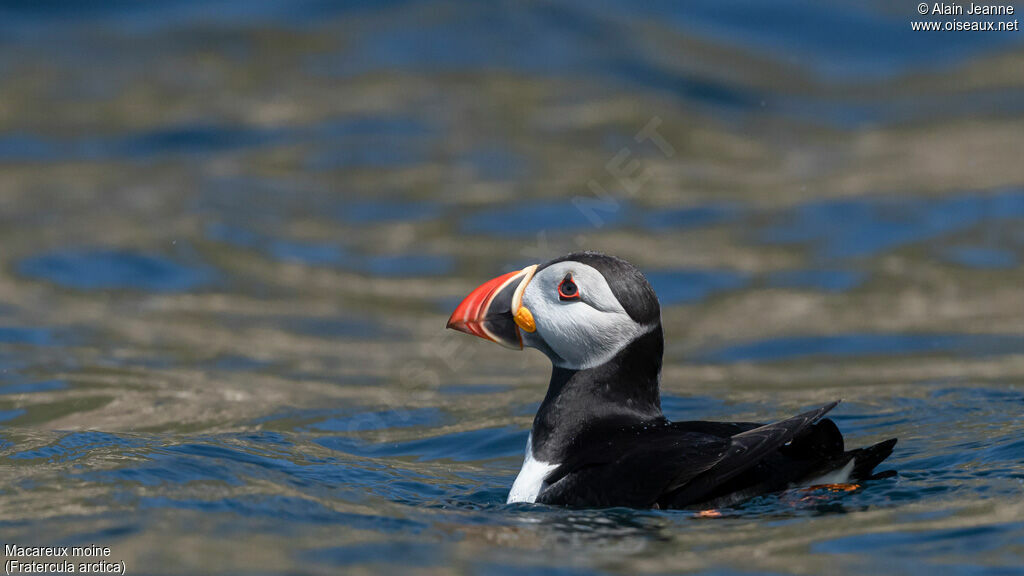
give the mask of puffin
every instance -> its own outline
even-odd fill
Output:
[[[552,369],[547,391],[532,424],[521,469],[510,490],[507,503],[531,503],[582,508],[692,509],[731,506],[757,496],[803,486],[830,485],[851,491],[859,482],[894,475],[894,470],[875,474],[875,468],[892,453],[896,438],[849,451],[836,424],[824,416],[837,405],[837,401],[773,423],[696,421],[670,421],[663,415],[660,398],[660,380],[664,343],[659,300],[643,274],[626,260],[595,252],[580,252],[509,272],[482,284],[459,303],[446,326],[513,349],[535,348],[550,358]]]

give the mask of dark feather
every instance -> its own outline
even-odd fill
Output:
[[[630,424],[623,420],[608,420],[590,427],[576,437],[567,452],[568,458],[547,477],[547,488],[537,497],[540,503],[580,506],[682,507],[712,496],[715,489],[753,467],[799,435],[837,404],[833,403],[774,424],[691,422],[671,423],[664,420]]]
[[[549,485],[537,498],[540,503],[574,506],[623,506],[643,508],[652,507],[672,482],[690,478],[706,470],[727,453],[729,439],[700,433],[675,430],[669,423],[662,421],[653,423],[611,427],[602,425],[591,428],[579,436],[572,449],[567,452],[570,456],[546,479]]]
[[[897,442],[897,438],[892,438],[865,448],[853,450],[848,453],[855,459],[855,465],[852,473],[852,477],[859,480],[869,480],[891,476],[896,473],[893,471],[885,471],[877,474],[873,474],[874,468],[891,455]]]
[[[719,486],[755,466],[764,458],[778,451],[780,447],[789,442],[838,404],[834,402],[821,408],[803,413],[792,418],[745,431],[730,438],[730,445],[725,455],[704,473],[683,483],[675,483],[669,486],[666,494],[658,499],[668,507],[684,507],[707,498]]]

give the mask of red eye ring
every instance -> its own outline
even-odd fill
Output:
[[[558,292],[560,300],[564,301],[578,299],[580,298],[579,290],[572,277],[571,273],[568,273],[563,279],[558,286]]]

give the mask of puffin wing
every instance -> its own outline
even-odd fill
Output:
[[[538,495],[537,503],[583,507],[601,507],[616,506],[648,508],[661,504],[677,507],[697,501],[716,487],[755,465],[764,457],[780,448],[834,407],[837,402],[786,420],[766,425],[698,422],[596,427],[579,437],[570,452],[571,456],[547,477],[547,487]]]
[[[727,454],[730,444],[729,439],[697,432],[675,430],[668,422],[657,425],[634,425],[588,431],[577,439],[568,459],[560,464],[546,479],[547,486],[538,496],[537,503],[578,507],[616,507],[651,508],[668,487],[707,471]]]
[[[671,507],[683,507],[700,501],[717,487],[756,465],[767,456],[774,453],[805,431],[836,406],[839,402],[833,402],[820,408],[802,413],[789,419],[761,426],[741,432],[731,437],[727,451],[715,464],[693,477],[673,484],[659,501]]]
[[[697,432],[725,438],[730,438],[734,435],[763,426],[765,423],[731,422],[693,421],[672,422],[671,425],[674,429],[681,431]]]

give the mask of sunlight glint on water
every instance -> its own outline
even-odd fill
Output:
[[[5,541],[28,545],[102,544],[137,574],[390,572],[443,574],[744,573],[752,564],[770,573],[1011,573],[1021,565],[1024,519],[1024,291],[1024,165],[1019,160],[1023,85],[1000,74],[1024,54],[1020,35],[910,36],[904,15],[875,4],[824,7],[799,0],[777,2],[771,14],[757,4],[578,2],[526,6],[517,11],[462,2],[319,3],[270,1],[138,6],[56,2],[0,6],[0,247],[0,525]],[[570,510],[504,504],[548,377],[540,355],[505,351],[443,330],[447,315],[468,289],[501,272],[584,247],[621,255],[648,273],[666,308],[665,412],[672,419],[767,420],[842,397],[834,418],[855,445],[901,438],[889,465],[900,473],[852,492],[792,491],[703,515],[688,511]],[[632,192],[608,177],[607,165],[624,146],[650,175]],[[654,117],[672,152],[634,138]],[[971,159],[950,151],[949,142],[962,142]],[[595,199],[592,179],[609,194]]]

